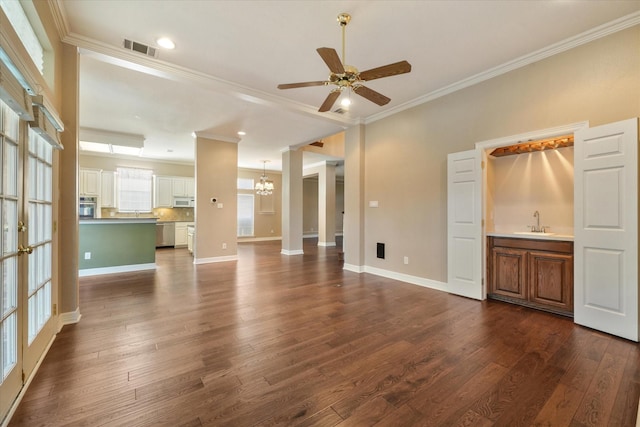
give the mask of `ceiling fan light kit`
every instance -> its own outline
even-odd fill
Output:
[[[317,51],[329,69],[331,73],[326,81],[317,81],[283,84],[278,85],[278,89],[285,89],[329,85],[335,86],[317,111],[324,112],[329,111],[345,89],[353,92],[380,106],[385,105],[390,102],[389,98],[363,85],[364,82],[376,79],[411,72],[411,66],[406,60],[360,72],[356,67],[345,64],[346,27],[352,17],[345,12],[338,15],[337,20],[342,29],[342,60],[335,49],[326,47],[317,48]],[[349,98],[347,105],[351,103]]]

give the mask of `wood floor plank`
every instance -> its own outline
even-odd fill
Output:
[[[157,250],[157,270],[81,278],[80,293],[81,323],[62,328],[9,425],[14,426],[270,426],[275,425],[308,426],[502,426],[635,426],[640,389],[640,350],[637,344],[575,325],[570,319],[496,301],[476,301],[365,273],[343,271],[337,248],[317,247],[317,240],[305,239],[304,256],[282,256],[279,242],[239,243],[237,262],[194,265],[186,249]]]

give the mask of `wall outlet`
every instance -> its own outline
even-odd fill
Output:
[[[272,233],[273,235],[274,231],[272,228],[270,232],[271,233]]]
[[[218,209],[222,209],[223,207],[223,203],[217,203],[217,207]]]
[[[110,212],[110,216],[113,217],[115,216],[115,212],[111,211],[113,212]]]
[[[223,250],[227,249],[227,245],[226,243],[222,243],[222,248]]]
[[[408,265],[409,263],[409,258],[408,256],[404,256],[404,260],[403,260],[405,265]]]
[[[91,252],[85,252],[84,255],[84,259],[86,260],[90,260],[91,258]]]
[[[189,217],[190,215],[190,213],[188,212],[186,212],[186,216]]]

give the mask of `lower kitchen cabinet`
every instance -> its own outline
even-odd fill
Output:
[[[188,247],[188,242],[187,227],[194,224],[191,222],[175,222],[175,241],[174,248],[184,247]]]
[[[573,242],[499,237],[487,237],[488,251],[487,273],[488,281],[488,297],[541,309],[565,315],[573,316]]]

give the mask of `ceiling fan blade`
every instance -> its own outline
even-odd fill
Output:
[[[317,51],[328,67],[331,72],[337,74],[344,74],[345,72],[344,67],[337,53],[333,48],[322,47],[317,49]]]
[[[354,86],[353,89],[355,93],[375,103],[380,106],[385,105],[390,102],[390,98],[387,97],[375,91],[364,86]]]
[[[330,110],[340,95],[342,93],[338,90],[329,93],[329,94],[321,106],[318,111],[321,112],[325,112]]]
[[[316,86],[321,86],[326,84],[326,82],[324,81],[314,81],[310,82],[305,82],[295,83],[285,84],[281,84],[276,87],[279,89],[287,89],[298,88]]]
[[[371,69],[359,73],[359,78],[364,81],[368,81],[384,77],[407,73],[411,71],[411,66],[406,60],[395,63]]]

